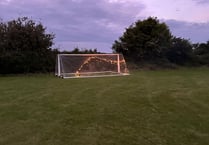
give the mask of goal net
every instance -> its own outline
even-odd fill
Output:
[[[64,78],[86,77],[98,77],[109,76],[124,75],[128,75],[129,73],[126,64],[125,60],[122,54],[58,54],[57,56],[55,72],[55,75]]]

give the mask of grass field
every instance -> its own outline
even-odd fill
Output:
[[[209,144],[209,69],[205,68],[192,68],[188,69],[151,71],[133,71],[130,76],[122,77],[91,78],[77,79],[60,79],[50,75],[5,76],[0,77],[0,145],[205,145]]]

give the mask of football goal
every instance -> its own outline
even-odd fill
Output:
[[[90,77],[97,77],[112,76],[125,75],[129,75],[129,72],[127,68],[125,60],[122,54],[58,54],[57,57],[55,71],[55,75],[59,77],[65,78],[69,78]]]

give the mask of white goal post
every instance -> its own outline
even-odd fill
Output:
[[[59,77],[66,78],[70,78],[91,77],[97,77],[112,76],[125,75],[129,75],[129,72],[124,58],[122,54],[58,54],[56,60],[55,75]]]

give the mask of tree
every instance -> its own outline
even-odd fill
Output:
[[[194,57],[193,54],[192,45],[189,41],[189,40],[184,39],[180,38],[174,37],[172,39],[172,44],[171,46],[167,51],[166,55],[169,61],[176,64],[181,65],[188,63],[191,63],[192,62]]]
[[[198,62],[203,65],[209,65],[209,41],[205,42],[207,43],[200,43],[194,44],[194,53],[197,58]]]
[[[165,23],[161,23],[155,18],[150,17],[142,21],[140,20],[139,20],[127,28],[124,33],[119,39],[115,41],[112,47],[113,51],[115,52],[122,53],[125,57],[126,58],[133,61],[146,60],[144,61],[151,60],[155,59],[154,60],[163,58],[165,55],[166,50],[170,47],[171,43],[171,39],[172,37],[170,32],[169,29]]]
[[[46,28],[40,23],[36,23],[32,20],[31,20],[26,17],[16,19],[5,23],[3,22],[0,23],[0,40],[1,38],[0,47],[0,73],[19,73],[36,72],[40,72],[53,71],[55,64],[55,60],[54,56],[56,51],[52,50],[51,46],[53,45],[54,34],[46,34]]]

